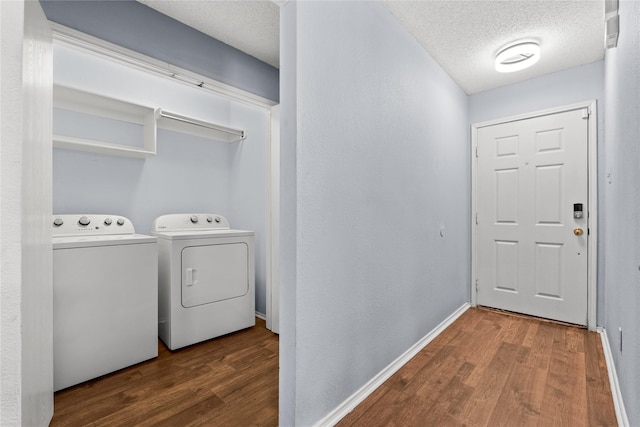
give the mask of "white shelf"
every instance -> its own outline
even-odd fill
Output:
[[[188,134],[230,143],[245,139],[245,131],[211,123],[173,113],[158,108],[156,114],[156,118],[158,127],[165,129]]]
[[[90,152],[102,154],[139,158],[147,158],[156,154],[156,151],[151,151],[141,148],[119,144],[107,143],[100,141],[65,136],[57,135],[53,135],[53,146],[57,148]]]
[[[156,155],[156,130],[155,109],[148,107],[60,85],[54,85],[53,92],[53,107],[109,119],[143,125],[143,142],[142,147],[132,146],[91,139],[79,138],[66,135],[53,135],[53,146],[57,148],[78,150],[104,154],[132,157],[144,158]]]
[[[121,100],[60,85],[54,85],[53,96],[53,107],[113,120],[143,125],[143,143],[141,147],[120,144],[93,139],[81,138],[68,135],[53,135],[53,146],[57,148],[77,150],[120,156],[146,158],[156,154],[157,138],[157,127],[178,132],[229,143],[245,139],[246,135],[244,130],[232,128],[166,111],[160,108],[155,108],[144,106]]]

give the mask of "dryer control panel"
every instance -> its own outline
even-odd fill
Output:
[[[131,221],[123,216],[103,214],[66,214],[64,215],[53,215],[52,221],[53,233],[53,237],[75,236],[82,235],[109,235],[134,234],[135,230]]]
[[[152,226],[152,232],[198,231],[219,230],[231,229],[229,223],[224,216],[217,214],[170,214],[161,216],[155,219]]]

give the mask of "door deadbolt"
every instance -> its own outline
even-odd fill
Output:
[[[583,218],[583,204],[581,203],[575,203],[573,206],[573,216],[576,220],[577,219]]]
[[[574,235],[579,236],[583,235],[584,232],[582,228],[575,228],[573,231]]]

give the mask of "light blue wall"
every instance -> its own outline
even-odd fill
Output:
[[[630,425],[635,426],[640,425],[640,334],[640,222],[640,41],[640,2],[622,0],[619,4],[620,26],[618,48],[607,50],[605,74],[606,106],[605,185],[604,219],[606,228],[605,243],[606,250],[605,255],[605,324]],[[618,327],[623,327],[623,347],[620,351]]]
[[[469,299],[470,261],[470,168],[467,96],[378,2],[288,2],[283,7],[282,19],[283,35],[296,40],[282,43],[282,118],[285,125],[282,134],[282,228],[295,224],[294,235],[282,233],[282,300],[281,385],[280,424],[309,426],[325,416]]]
[[[95,1],[41,0],[41,4],[49,20],[186,69],[272,100],[277,101],[279,96],[279,74],[278,69],[158,12],[134,0],[101,0]]]
[[[595,99],[599,101],[599,110],[604,99],[604,61],[597,61],[592,63],[550,74],[518,83],[490,90],[469,96],[469,113],[471,123],[476,123],[570,104]],[[599,131],[602,131],[603,115],[599,114]]]
[[[230,101],[210,93],[69,49],[57,46],[54,51],[54,82],[151,107],[160,107],[176,113],[247,130],[247,140],[230,144],[159,129],[157,155],[145,160],[55,149],[53,156],[53,213],[108,213],[126,216],[133,221],[137,232],[148,234],[154,217],[170,213],[218,213],[227,217],[233,228],[254,230],[256,234],[256,310],[264,314],[266,310],[265,228],[266,224],[266,147],[269,125],[266,111]],[[73,119],[74,114],[54,114],[54,130],[83,131],[83,136],[106,141],[140,145],[140,130],[124,128],[119,124]]]
[[[604,203],[603,187],[605,182],[604,173],[604,149],[605,145],[604,130],[604,60],[592,63],[543,76],[533,79],[473,95],[469,97],[469,115],[471,124],[567,105],[580,102],[593,100],[597,100],[598,130],[598,168],[599,212],[603,211]],[[598,325],[604,325],[605,296],[604,275],[604,238],[606,225],[600,216],[599,229],[598,296],[597,319]]]

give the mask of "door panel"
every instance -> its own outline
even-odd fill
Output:
[[[518,292],[518,269],[519,265],[518,260],[518,242],[508,241],[503,241],[495,240],[495,258],[496,262],[495,266],[497,278],[496,283],[496,288],[502,290],[516,292]]]
[[[562,299],[562,284],[563,286],[562,273],[563,245],[558,244],[540,243],[536,243],[536,256],[535,261],[536,265],[535,276],[536,282],[535,284],[536,296],[542,296],[550,298]]]
[[[535,208],[536,214],[536,225],[551,224],[562,224],[561,214],[562,208],[562,183],[563,165],[550,165],[546,166],[541,166],[536,168],[536,204]]]
[[[584,325],[587,321],[587,215],[580,219],[573,218],[574,204],[579,203],[588,206],[587,140],[588,118],[584,110],[576,110],[478,128],[477,193],[478,220],[477,233],[477,304]],[[574,228],[584,229],[584,235],[574,235]]]
[[[496,197],[497,207],[496,222],[503,224],[517,224],[518,220],[518,169],[508,169],[506,170],[496,170]]]

